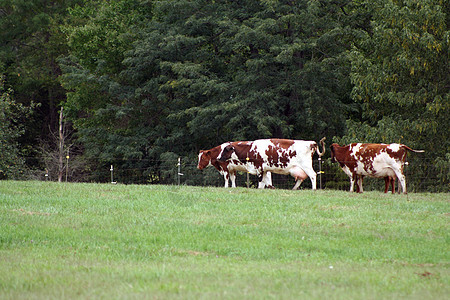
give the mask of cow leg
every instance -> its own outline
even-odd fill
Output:
[[[390,177],[391,184],[392,194],[395,194],[395,177]]]
[[[406,179],[404,175],[402,174],[399,175],[401,176],[397,175],[399,181],[399,185],[403,186],[402,187],[403,194],[407,194],[406,185]]]
[[[391,180],[389,176],[385,177],[384,176],[385,184],[385,189],[384,193],[387,193],[389,189],[390,183]],[[393,191],[394,193],[394,190]]]
[[[307,174],[309,177],[311,181],[312,186],[312,190],[316,190],[316,174],[314,170],[311,170],[307,172]]]
[[[275,189],[276,188],[272,185],[272,181],[271,172],[269,171],[263,173],[263,183],[266,185],[264,186],[271,189]]]
[[[357,185],[356,190],[357,193],[363,193],[363,180],[364,176],[362,175],[355,175],[355,180]]]
[[[228,172],[224,172],[223,174],[225,183],[224,186],[226,188],[230,187],[229,186],[228,179],[229,177]]]
[[[351,182],[351,191],[353,191],[354,183],[356,183],[356,193],[362,193],[363,191],[362,187],[363,179],[364,176],[362,175],[353,174],[350,180]]]
[[[266,182],[268,186],[273,187],[271,173],[270,171],[269,171],[265,173],[266,175]]]
[[[266,184],[266,177],[265,179],[266,175],[264,172],[261,174],[257,173],[258,181],[259,181],[258,184],[258,189],[264,189]]]
[[[398,179],[399,191],[400,189],[400,185],[401,185],[403,193],[403,194],[407,194],[406,185],[406,179],[404,175],[401,170],[397,169],[393,169],[393,170],[395,174]],[[399,192],[400,194],[400,191]]]
[[[232,184],[232,188],[236,188],[236,181],[235,183],[236,177],[236,173],[234,172],[230,172],[230,179]]]
[[[299,186],[300,186],[303,181],[304,180],[298,179],[295,184],[293,188],[293,190],[297,190]]]

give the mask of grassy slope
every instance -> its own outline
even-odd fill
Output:
[[[0,182],[0,299],[59,298],[243,298],[266,298],[289,299],[302,297],[322,299],[381,299],[385,298],[444,299],[449,295],[449,194],[423,194],[395,195],[372,192],[359,195],[341,191],[312,191],[260,190],[162,186],[135,186],[88,184],[63,184],[39,182]]]

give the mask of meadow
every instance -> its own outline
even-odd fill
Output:
[[[406,195],[384,194],[376,191],[360,194],[331,190],[262,190],[241,188],[231,189],[206,187],[147,185],[125,185],[23,181],[0,181],[0,299],[281,299],[447,299],[450,294],[449,194],[413,193]]]

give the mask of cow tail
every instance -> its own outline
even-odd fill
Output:
[[[425,150],[415,150],[405,145],[402,145],[405,149],[412,152],[421,153],[425,152]]]
[[[325,142],[324,142],[326,138],[327,137],[323,137],[320,141],[320,143],[322,147],[322,152],[319,151],[319,147],[317,147],[316,151],[320,158],[321,157],[325,154]]]

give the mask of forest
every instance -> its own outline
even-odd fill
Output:
[[[432,190],[448,192],[450,175],[449,97],[450,3],[446,0],[166,0],[0,0],[0,179],[26,179],[46,172],[61,181],[65,160],[70,158],[72,181],[101,181],[100,174],[111,165],[129,169],[144,170],[149,182],[162,182],[164,163],[182,156],[195,161],[200,149],[208,149],[227,141],[248,140],[272,137],[318,141],[325,136],[329,145],[332,141],[342,144],[354,142],[401,143],[426,152],[419,157],[424,164],[412,164],[409,171],[436,179]]]

